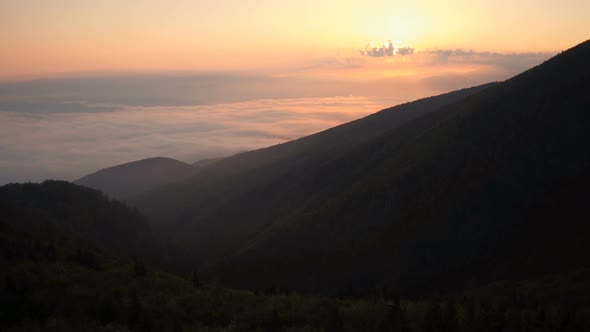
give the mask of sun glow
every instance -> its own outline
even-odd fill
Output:
[[[148,1],[139,3],[113,1],[28,0],[4,3],[0,12],[3,28],[0,32],[0,79],[19,75],[40,76],[51,73],[158,70],[256,70],[289,64],[292,68],[308,65],[313,58],[341,56],[350,57],[358,55],[358,50],[372,40],[371,47],[378,47],[390,40],[396,48],[410,47],[437,49],[462,48],[501,52],[544,52],[562,50],[587,38],[590,22],[584,14],[590,12],[590,1],[565,0],[565,4],[547,0],[536,1],[532,12],[530,1],[514,2],[501,1],[490,2],[455,0],[442,2],[429,0],[412,3],[380,0],[348,1],[325,0],[320,2],[308,0],[292,1],[286,0],[251,2],[232,0],[186,2]],[[518,25],[518,34],[513,30]]]

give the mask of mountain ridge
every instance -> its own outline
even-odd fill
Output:
[[[385,282],[384,276],[396,276],[395,268],[408,263],[410,271],[399,284],[424,277],[432,281],[432,276],[445,274],[444,269],[457,270],[451,279],[462,280],[457,274],[472,260],[471,274],[462,278],[482,278],[481,274],[504,271],[506,277],[517,275],[513,271],[561,266],[580,266],[584,259],[572,256],[575,246],[582,248],[581,235],[590,233],[584,224],[568,223],[568,227],[577,229],[579,233],[562,230],[553,234],[549,231],[552,220],[533,210],[531,206],[548,207],[542,210],[555,217],[555,210],[541,192],[557,200],[561,185],[569,186],[572,194],[580,192],[587,180],[584,170],[590,166],[590,154],[576,151],[575,144],[588,144],[589,119],[585,110],[590,102],[583,92],[588,86],[589,69],[583,60],[590,52],[589,41],[512,79],[408,123],[388,136],[366,145],[362,153],[353,153],[333,164],[332,175],[338,164],[355,165],[362,161],[373,171],[355,173],[368,175],[362,180],[354,181],[350,192],[331,197],[317,213],[303,217],[274,241],[268,238],[266,245],[246,255],[248,260],[230,259],[226,266],[237,265],[241,272],[243,285],[257,280],[244,271],[272,265],[273,272],[265,271],[276,279],[291,280],[288,284],[297,284],[296,278],[304,277],[285,266],[285,262],[323,271],[318,256],[327,251],[332,263],[344,268],[345,262],[334,263],[334,251],[353,246],[344,257],[351,257],[372,247],[374,258],[356,268],[367,272],[381,270],[380,277],[355,282],[364,285]],[[500,259],[507,251],[491,239],[510,245],[519,259],[538,256],[522,243],[536,243],[542,252],[548,250],[532,234],[558,245],[562,241],[560,252],[567,260],[553,255],[545,264],[540,260],[519,268],[518,259],[501,258],[507,262],[495,262],[492,268],[485,268],[487,259]],[[501,218],[497,210],[517,212],[521,217],[507,217],[518,223],[498,222]],[[338,232],[353,242],[327,244]],[[581,213],[581,203],[572,200],[559,203]],[[333,271],[329,275],[317,275],[324,285],[338,279]],[[372,221],[367,225],[355,224],[351,214]],[[349,236],[360,233],[372,232],[371,241]],[[484,218],[479,228],[469,223],[468,218]],[[393,218],[407,222],[387,226],[386,218]],[[403,240],[404,236],[421,241],[413,244]],[[562,119],[557,109],[562,109],[570,117]],[[305,264],[295,259],[305,252]],[[356,269],[349,267],[340,272],[349,274]],[[542,162],[548,155],[555,160],[551,163]],[[231,272],[225,271],[217,276],[231,276]],[[532,166],[540,176],[527,171]],[[474,250],[484,243],[490,247]],[[283,275],[282,269],[286,269],[292,276]],[[563,215],[574,216],[566,208]],[[562,178],[560,174],[566,174],[573,179]],[[395,249],[388,242],[402,246]],[[533,215],[541,221],[535,225]],[[265,273],[253,272],[258,278]],[[452,266],[434,263],[438,260]],[[349,231],[339,231],[344,225]],[[366,227],[381,227],[370,231]],[[351,168],[345,168],[349,177]]]
[[[298,181],[287,177],[302,168],[311,167],[315,169],[326,163],[326,157],[332,158],[385,132],[419,116],[436,109],[442,105],[460,100],[466,96],[494,85],[490,83],[485,85],[427,98],[389,108],[355,121],[309,136],[292,141],[226,158],[216,163],[214,167],[206,169],[187,180],[163,187],[132,202],[151,218],[153,227],[166,234],[168,238],[183,238],[181,242],[195,240],[188,237],[195,232],[187,230],[191,227],[185,220],[190,217],[191,213],[201,215],[197,218],[214,218],[235,212],[224,208],[224,204],[229,204],[233,201],[256,200],[260,197],[274,197],[270,200],[283,197],[287,187],[298,186]],[[260,223],[256,226],[246,225],[241,229],[237,229],[235,224],[227,226],[212,221],[211,226],[219,230],[225,227],[233,228],[237,237],[246,237],[268,226]],[[198,232],[207,241],[215,239],[225,243],[229,240],[218,238],[219,233],[214,236],[206,221],[197,221],[203,226]],[[276,188],[277,180],[285,187],[271,195],[255,192],[268,184]],[[289,201],[285,210],[296,209],[306,204],[300,199]],[[254,213],[269,215],[264,209],[255,209]],[[173,235],[166,232],[166,228],[175,228]]]
[[[87,175],[72,182],[74,183],[100,190],[116,198],[124,200],[128,200],[158,187],[188,178],[198,170],[191,165],[171,158],[163,157],[153,157],[108,167]]]
[[[359,287],[382,284],[407,289],[441,289],[462,278],[456,276],[467,265],[472,271],[464,278],[484,282],[489,272],[510,277],[514,262],[535,255],[518,243],[537,243],[535,238],[523,232],[533,226],[531,206],[545,202],[540,192],[554,193],[561,173],[572,167],[579,171],[569,173],[582,183],[585,158],[572,148],[574,134],[582,144],[586,142],[586,115],[582,110],[589,105],[582,92],[588,85],[588,67],[584,62],[590,43],[585,42],[507,81],[447,95],[402,105],[390,110],[301,139],[226,159],[207,171],[157,192],[138,205],[150,216],[155,227],[189,247],[196,261],[214,277],[236,286],[255,287],[271,282],[281,286],[308,289]],[[164,196],[173,201],[171,218],[150,210],[156,200],[165,208]],[[579,237],[564,230],[551,241],[558,243],[568,236]],[[501,244],[514,248],[516,258],[508,259]],[[538,262],[520,270],[541,268],[543,264]],[[424,287],[437,276],[441,284]],[[573,224],[583,235],[586,231],[583,225]],[[568,264],[579,267],[580,261],[572,258]],[[538,231],[537,238],[548,238],[548,233]],[[380,117],[392,117],[396,120],[387,123]],[[552,222],[542,218],[543,229]],[[560,264],[554,259],[547,270]],[[404,272],[395,269],[405,265],[409,268]],[[562,254],[573,248],[563,245]],[[402,112],[413,107],[420,112]],[[468,220],[479,219],[479,227]],[[544,164],[546,156],[555,160]]]

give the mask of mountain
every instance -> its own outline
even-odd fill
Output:
[[[257,292],[222,288],[203,280],[196,274],[173,273],[142,259],[142,254],[133,250],[150,246],[144,240],[149,233],[144,220],[137,212],[95,190],[61,181],[47,181],[43,183],[12,184],[0,187],[0,309],[0,331],[223,331],[408,331],[461,331],[468,332],[497,330],[508,331],[588,331],[590,300],[590,270],[582,270],[512,283],[500,282],[449,296],[407,301],[386,289],[376,289],[361,298],[351,293],[336,297],[324,297],[294,293],[284,289],[269,287]]]
[[[62,181],[49,180],[42,183],[8,184],[0,187],[0,229],[3,234],[12,234],[17,238],[29,238],[54,243],[72,242],[72,244],[100,248],[122,255],[133,256],[157,255],[157,246],[146,219],[138,211],[108,197],[96,190]]]
[[[197,161],[193,163],[192,164],[193,167],[199,167],[197,168],[206,167],[213,165],[222,160],[224,159],[222,158],[209,158],[205,159],[202,159]]]
[[[302,325],[317,330],[329,327],[333,318],[326,309],[336,312],[346,309],[350,301],[274,293],[259,294],[220,288],[202,283],[197,275],[178,275],[141,259],[149,245],[149,229],[143,217],[137,212],[95,190],[62,181],[46,181],[42,183],[11,184],[0,187],[0,316],[0,331],[215,331],[219,330],[246,331],[278,331],[283,327],[290,330],[303,330]],[[376,317],[382,321],[387,315],[385,303],[373,303],[358,299],[357,304],[366,310],[358,314],[342,311],[340,324],[354,328],[355,324],[366,324]]]
[[[400,106],[325,132],[285,144],[224,159],[185,180],[161,187],[142,197],[144,210],[153,212],[154,234],[140,212],[96,190],[59,180],[0,186],[0,330],[15,331],[386,331],[590,331],[590,251],[587,201],[590,173],[590,40],[506,82],[436,97]],[[190,259],[208,270],[189,275],[173,273],[143,258],[156,258],[160,252],[152,234],[167,236],[196,252]],[[209,283],[209,278],[257,291],[232,290]],[[334,298],[290,291],[295,289],[319,293],[334,292]],[[161,218],[163,212],[171,213],[171,219]]]
[[[194,258],[216,278],[233,285],[251,287],[271,284],[309,290],[364,288],[385,285],[407,293],[433,292],[505,278],[517,278],[587,267],[590,260],[590,244],[585,240],[590,233],[583,196],[590,182],[590,96],[587,92],[590,88],[590,42],[585,42],[505,82],[405,104],[327,131],[291,142],[225,159],[212,168],[188,180],[150,193],[137,205],[152,218],[154,227],[193,250]]]
[[[311,176],[319,180],[323,173],[332,171],[327,167],[331,161],[405,123],[437,109],[444,105],[455,102],[494,85],[490,84],[432,97],[386,109],[361,119],[300,139],[255,151],[242,153],[217,161],[214,166],[203,169],[191,178],[159,189],[131,201],[153,220],[152,225],[157,233],[180,244],[188,244],[201,266],[210,265],[224,256],[233,253],[254,237],[277,225],[279,221],[287,220],[292,213],[305,207],[308,200],[320,188],[298,180],[303,176]],[[332,194],[325,191],[324,198]]]
[[[161,157],[155,157],[127,163],[103,169],[74,181],[74,183],[100,190],[110,195],[115,198],[126,200],[130,198],[147,192],[161,186],[185,179],[193,175],[197,171],[194,167],[190,165],[174,159]]]

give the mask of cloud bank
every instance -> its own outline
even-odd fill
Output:
[[[379,110],[381,106],[363,97],[333,97],[274,100],[270,99],[234,103],[196,106],[123,106],[115,110],[99,112],[85,110],[83,106],[78,113],[66,107],[67,112],[56,112],[54,108],[49,113],[0,111],[0,183],[19,181],[38,181],[48,178],[72,180],[99,169],[117,164],[154,156],[166,156],[190,162],[209,157],[223,156],[246,150],[250,150],[272,145],[303,136],[361,117]]]
[[[0,82],[0,184],[12,181],[38,181],[47,178],[74,179],[101,168],[147,157],[166,156],[190,162],[203,158],[229,155],[236,152],[264,147],[325,129],[399,103],[475,85],[506,79],[548,59],[553,53],[520,53],[508,54],[455,49],[418,50],[410,46],[398,46],[389,42],[381,46],[368,46],[358,54],[322,54],[296,68],[278,68],[276,73],[176,73],[108,74],[86,77],[78,76],[15,82]],[[351,95],[368,97],[329,97]]]
[[[516,71],[525,69],[534,64],[538,64],[541,61],[545,60],[554,55],[554,53],[533,52],[515,53],[504,53],[484,51],[477,51],[458,48],[459,49],[437,49],[417,50],[411,46],[396,47],[390,40],[386,43],[378,47],[373,44],[368,44],[359,52],[362,57],[372,57],[376,58],[391,57],[402,57],[416,60],[422,63],[440,65],[453,64],[485,64]]]

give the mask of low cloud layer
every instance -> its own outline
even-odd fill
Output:
[[[550,58],[551,53],[520,53],[508,54],[457,49],[417,50],[410,46],[399,46],[389,43],[376,47],[370,45],[358,54],[319,56],[297,68],[277,69],[279,74],[265,73],[177,73],[110,75],[45,79],[16,82],[0,82],[0,183],[54,178],[72,180],[101,168],[147,157],[166,156],[190,162],[203,158],[229,155],[236,152],[268,146],[322,130],[396,104],[457,89],[509,78]],[[329,97],[349,95],[369,97]]]
[[[334,97],[274,100],[270,99],[235,103],[197,106],[164,106],[151,107],[127,106],[100,112],[86,109],[89,105],[83,105],[77,113],[65,106],[66,112],[57,112],[53,105],[50,113],[19,111],[0,111],[0,183],[19,181],[38,181],[48,178],[72,180],[99,169],[121,163],[154,156],[166,156],[190,162],[209,157],[223,156],[242,151],[264,147],[307,135],[363,116],[378,110],[382,107],[362,97]]]

